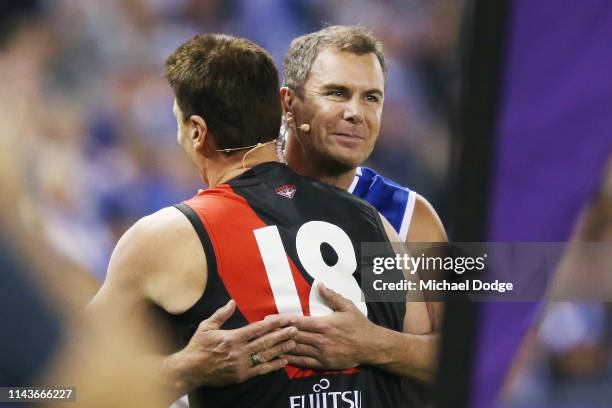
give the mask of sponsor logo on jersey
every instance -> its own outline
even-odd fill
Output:
[[[291,199],[294,197],[296,190],[296,186],[294,185],[286,184],[276,188],[275,191],[278,194],[284,197]]]
[[[313,393],[293,396],[289,396],[289,408],[361,408],[361,402],[362,400],[361,391],[357,390],[349,391],[333,391],[329,390],[331,384],[328,379],[323,378],[313,386]]]

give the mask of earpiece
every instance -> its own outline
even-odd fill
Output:
[[[311,129],[310,125],[306,123],[299,125],[298,129],[305,133],[309,133]],[[293,117],[292,112],[287,112],[286,117],[285,117],[288,124],[293,122]]]

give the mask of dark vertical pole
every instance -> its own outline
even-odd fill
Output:
[[[461,37],[461,74],[460,97],[454,136],[451,179],[455,190],[450,204],[452,239],[457,242],[480,242],[486,240],[487,219],[494,143],[501,86],[503,55],[505,40],[507,5],[506,0],[469,0],[466,5]],[[436,408],[458,408],[470,406],[470,394],[474,353],[477,342],[479,307],[477,303],[458,302],[447,304],[443,326],[436,385]]]

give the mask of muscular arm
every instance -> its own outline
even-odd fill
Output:
[[[368,348],[365,364],[369,364],[406,377],[410,377],[425,381],[431,381],[434,375],[435,361],[439,338],[435,325],[438,318],[432,315],[427,303],[417,294],[412,295],[411,300],[407,298],[403,332],[398,332],[374,325],[373,341]],[[387,220],[381,216],[388,237],[391,242],[399,242],[399,237]],[[405,248],[396,248],[397,252],[402,252]],[[414,210],[417,211],[418,200]]]
[[[153,303],[171,312],[178,312],[188,307],[188,302],[203,290],[207,275],[206,260],[203,252],[197,241],[197,236],[186,218],[173,208],[167,208],[141,219],[124,234],[116,245],[110,260],[105,282],[88,307],[89,314],[104,313],[107,307],[117,305],[142,317],[147,316],[147,310]],[[173,293],[189,284],[196,286],[186,294],[182,305]],[[178,271],[173,274],[164,272],[171,269]],[[186,278],[190,282],[181,282]],[[180,279],[170,279],[174,276]]]
[[[405,242],[409,245],[411,243],[428,243],[447,242],[448,240],[444,227],[438,215],[432,205],[421,195],[417,194],[412,219]],[[428,301],[426,304],[433,329],[437,331],[441,326],[444,306],[442,302],[434,302]]]
[[[113,253],[105,282],[88,307],[89,317],[93,319],[112,311],[116,318],[128,324],[145,321],[150,322],[150,329],[155,327],[151,306],[156,305],[173,314],[179,314],[185,311],[198,300],[204,290],[207,274],[205,255],[196,233],[186,218],[175,208],[167,208],[139,221],[122,237]],[[235,305],[232,300],[208,319],[204,320],[186,347],[172,355],[164,356],[151,350],[142,351],[141,355],[133,357],[143,359],[151,368],[151,374],[161,386],[165,387],[173,400],[199,385],[220,385],[237,382],[281,368],[288,362],[275,357],[291,350],[294,344],[290,339],[297,329],[288,326],[291,318],[281,317],[256,323],[236,330],[220,330],[221,325],[234,313]],[[265,363],[254,366],[250,356],[258,352]]]
[[[412,219],[405,241],[408,242],[446,242],[448,239],[442,223],[438,215],[433,207],[426,199],[415,192],[416,196]]]
[[[152,306],[157,305],[171,312],[179,312],[187,307],[171,295],[181,288],[180,283],[187,278],[193,280],[194,289],[187,289],[186,298],[191,299],[203,290],[207,273],[205,258],[200,245],[199,249],[195,233],[186,218],[173,208],[167,208],[140,220],[125,233],[119,241],[112,254],[105,281],[99,291],[89,305],[87,312],[91,319],[101,318],[111,311],[125,326],[134,321],[147,322],[149,330],[157,328],[156,336],[167,334],[160,331],[153,318]],[[159,379],[159,384],[164,386],[173,397],[182,395],[186,388],[186,382],[178,369],[181,365],[174,356],[164,358],[159,354],[159,350],[146,350],[134,358],[145,361]],[[181,264],[181,259],[188,259],[193,257],[193,262]],[[199,263],[199,282],[198,275],[194,266]],[[177,276],[177,280],[168,279],[172,275]],[[163,271],[173,271],[173,273],[163,273]]]
[[[427,302],[423,301],[407,301],[403,333],[398,332],[378,327],[374,337],[379,343],[370,347],[373,353],[369,354],[371,360],[365,363],[370,364],[401,375],[427,381],[432,380],[434,374],[439,337],[438,331],[441,324],[443,304],[439,302]],[[446,242],[447,238],[444,228],[437,214],[431,205],[421,196],[417,194],[412,221],[405,242]],[[398,242],[399,238],[387,220],[381,217],[386,232],[391,242]]]

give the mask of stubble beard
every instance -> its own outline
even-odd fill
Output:
[[[335,177],[340,176],[344,174],[353,170],[362,163],[348,163],[332,156],[330,154],[326,154],[324,157],[320,157],[320,160],[317,161],[317,164],[323,173],[327,176]]]

